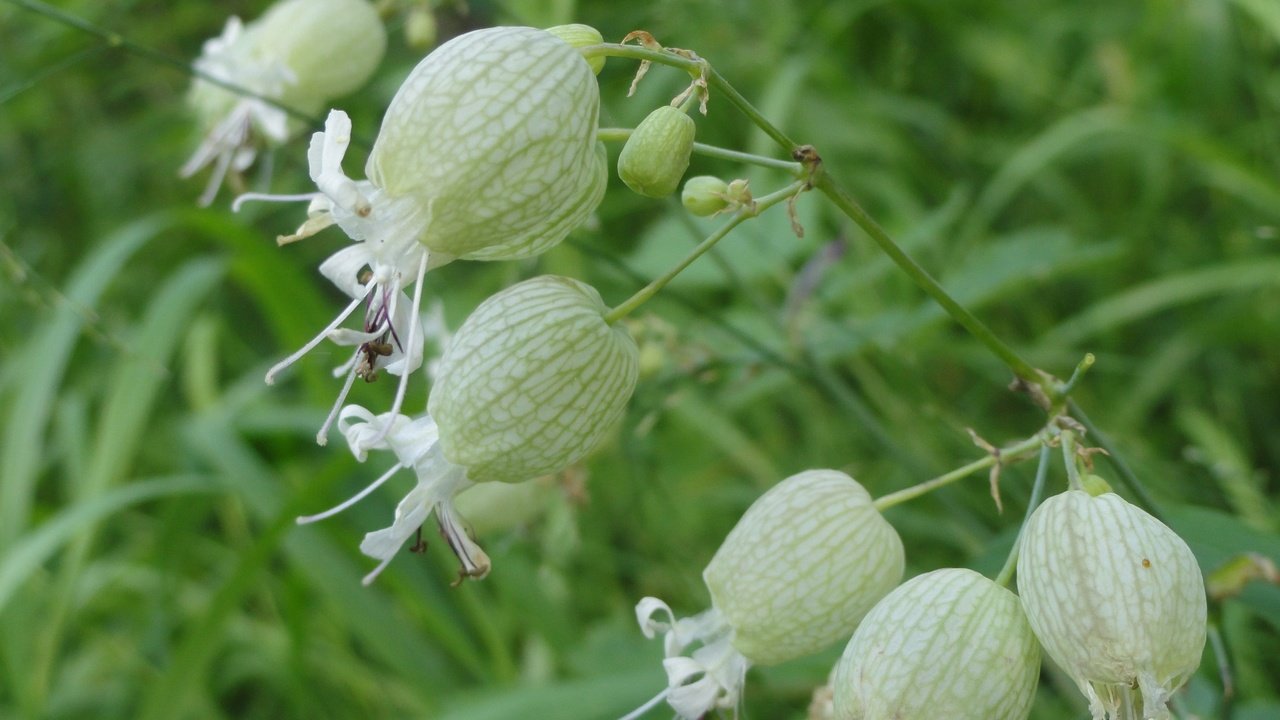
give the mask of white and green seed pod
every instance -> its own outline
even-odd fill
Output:
[[[1199,665],[1206,638],[1206,601],[1202,574],[1188,545],[1167,526],[1114,493],[1104,492],[1095,496],[1081,490],[1071,490],[1047,500],[1033,512],[1024,530],[1017,570],[1019,594],[1031,625],[1048,655],[1073,678],[1088,699],[1094,720],[1122,717],[1120,709],[1141,707],[1143,718],[1168,718],[1167,702],[1173,692],[1183,685]]]
[[[1038,680],[1040,663],[1039,646],[1016,595],[972,570],[947,568],[917,576],[889,593],[867,614],[855,632],[838,664],[834,686],[834,707],[836,720],[931,720],[942,717],[952,720],[1022,720],[1028,717]]]
[[[673,106],[662,106],[651,112],[631,133],[618,157],[617,171],[620,178],[634,192],[651,198],[662,198],[674,193],[688,167],[693,148],[696,129],[695,122],[683,111]]]
[[[386,43],[385,30],[375,10],[366,0],[284,0],[270,7],[263,16],[246,25],[231,17],[222,35],[205,43],[203,53],[193,65],[202,75],[249,91],[258,97],[239,93],[199,76],[194,80],[188,99],[207,137],[180,172],[186,178],[216,160],[215,171],[202,202],[208,204],[227,170],[242,171],[252,162],[257,141],[282,144],[301,124],[267,99],[306,113],[318,113],[328,101],[356,90],[367,81],[382,59]]]
[[[405,212],[417,215],[415,239],[433,253],[454,258],[485,260],[511,259],[535,255],[555,245],[588,217],[602,199],[607,179],[606,159],[596,136],[599,107],[598,85],[590,66],[572,46],[548,32],[526,27],[497,27],[466,33],[439,46],[412,71],[390,104],[366,167],[367,178],[390,200],[412,200]]]
[[[877,511],[868,492],[848,475],[834,470],[809,470],[788,478],[766,492],[745,513],[702,573],[712,598],[712,608],[698,616],[676,621],[664,602],[646,597],[636,608],[645,635],[667,632],[668,701],[682,718],[697,718],[714,707],[736,707],[745,670],[751,665],[771,665],[813,653],[849,636],[866,613],[900,581],[904,566],[903,546],[897,533]],[[701,643],[691,658],[678,657],[685,647]],[[667,614],[669,621],[652,620],[658,611]]]
[[[849,635],[866,613],[901,580],[904,567],[904,550],[898,534],[873,505],[869,492],[849,476],[836,470],[812,470],[787,478],[757,500],[732,530],[702,574],[715,607],[734,630],[733,645],[755,665],[770,665],[816,652]]]
[[[681,197],[682,203],[689,212],[700,217],[705,217],[713,215],[728,208],[730,203],[727,194],[730,186],[718,177],[702,175],[693,177],[686,181],[682,190]]]
[[[515,483],[558,472],[591,452],[622,414],[638,379],[638,348],[625,331],[604,321],[607,309],[594,288],[566,277],[542,276],[516,284],[483,302],[455,333],[436,372],[426,415],[412,418],[393,412],[376,415],[355,404],[344,407],[337,422],[357,460],[364,461],[369,450],[392,450],[400,461],[391,471],[407,467],[416,473],[418,484],[398,505],[392,526],[366,534],[360,550],[382,562],[365,580],[371,582],[433,513],[445,538],[461,562],[463,576],[481,578],[490,570],[489,558],[468,534],[453,498],[481,482]],[[325,513],[300,519],[305,522],[323,519],[351,505],[390,477],[388,473],[350,500]]]
[[[446,460],[466,468],[469,480],[518,482],[559,471],[587,454],[622,415],[638,378],[638,348],[622,327],[604,322],[607,308],[593,287],[561,276],[540,276],[510,287],[482,303],[458,330],[442,359],[427,410],[440,426],[440,441]]]
[[[546,28],[547,32],[559,38],[575,48],[581,48],[604,43],[601,33],[593,27],[583,24],[574,23]],[[600,55],[588,59],[588,64],[597,76],[605,66],[606,56]]]

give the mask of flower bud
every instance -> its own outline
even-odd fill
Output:
[[[685,182],[681,195],[682,203],[689,212],[697,216],[704,217],[710,216],[727,208],[729,204],[726,194],[728,190],[728,184],[719,178],[712,176],[695,176]]]
[[[1093,496],[1084,491],[1072,490],[1046,500],[1031,516],[1023,532],[1017,571],[1019,592],[1030,624],[1049,656],[1069,674],[1089,700],[1094,720],[1120,717],[1121,708],[1141,707],[1143,718],[1168,718],[1167,701],[1198,667],[1206,638],[1206,602],[1202,575],[1190,548],[1167,526],[1112,492]]]
[[[557,276],[540,276],[508,288],[482,303],[458,330],[440,363],[439,380],[431,392],[428,410],[440,427],[440,441],[446,460],[466,468],[472,482],[493,481],[518,482],[558,471],[586,456],[621,415],[634,389],[638,372],[638,348],[623,328],[605,323],[606,307],[595,289],[575,280]]]
[[[1016,720],[1028,717],[1038,680],[1040,663],[1039,648],[1016,595],[972,570],[948,568],[919,575],[886,595],[865,617],[853,635],[837,667],[834,689],[835,717],[844,720],[870,720],[874,719],[923,720],[944,717],[954,720]]]
[[[546,29],[545,31],[559,38],[574,48],[579,48],[602,44],[603,38],[599,31],[589,25],[581,24],[568,24],[555,26]],[[607,59],[604,55],[600,55],[586,59],[594,74],[599,75]]]
[[[406,15],[404,29],[404,35],[406,44],[413,48],[420,49],[430,48],[436,43],[438,36],[438,25],[433,11],[428,3],[422,3],[411,8]]]
[[[746,669],[752,664],[769,665],[810,654],[848,636],[871,607],[895,586],[902,576],[904,561],[902,544],[895,530],[880,516],[866,490],[846,474],[832,470],[812,470],[792,476],[769,490],[748,509],[702,573],[713,600],[711,609],[695,617],[676,621],[669,608],[657,598],[645,598],[637,607],[637,615],[647,636],[666,631],[666,666],[670,688],[667,700],[682,718],[697,718],[714,707],[736,707]],[[701,643],[690,658],[680,657],[685,648]],[[669,623],[652,619],[658,611],[670,616]]]
[[[618,175],[628,187],[638,194],[654,198],[663,198],[674,192],[688,167],[694,143],[696,127],[692,118],[677,107],[663,106],[653,111],[634,129],[618,157]]]
[[[900,537],[876,509],[868,492],[848,475],[834,470],[811,470],[791,477],[769,490],[751,506],[721,546],[702,574],[714,602],[734,631],[733,645],[755,664],[768,665],[813,653],[849,635],[868,610],[900,581],[905,561]]]

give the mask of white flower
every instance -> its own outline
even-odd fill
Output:
[[[787,478],[760,497],[741,518],[702,574],[712,598],[712,608],[692,618],[675,620],[665,602],[647,597],[637,605],[637,617],[647,638],[663,631],[668,688],[630,718],[665,698],[681,719],[694,720],[715,708],[737,709],[746,671],[752,665],[771,665],[813,653],[849,635],[861,619],[901,578],[904,563],[902,543],[894,529],[880,516],[866,490],[849,476],[834,470],[810,470]],[[660,611],[669,617],[666,622],[652,619]]]
[[[238,17],[230,17],[221,36],[205,41],[202,54],[192,65],[201,76],[193,84],[189,100],[206,130],[205,138],[179,172],[187,178],[213,163],[214,169],[199,203],[209,205],[227,172],[241,173],[253,163],[260,143],[282,144],[295,129],[281,104],[309,113],[318,111],[326,100],[351,92],[366,81],[380,61],[385,45],[385,32],[373,8],[363,0],[283,0],[256,21],[245,26]],[[225,83],[251,94],[238,94],[216,82]],[[335,63],[332,58],[341,56],[343,61]]]
[[[430,413],[412,420],[394,411],[378,415],[353,404],[338,413],[338,426],[357,460],[364,461],[369,450],[391,449],[399,459],[398,465],[348,502],[304,522],[328,517],[364,497],[399,468],[413,468],[419,483],[398,506],[392,526],[367,535],[360,550],[383,562],[365,581],[372,580],[434,511],[446,539],[461,561],[463,577],[483,577],[490,565],[483,551],[465,535],[452,497],[479,482],[516,483],[559,472],[589,453],[623,412],[636,383],[638,362],[636,345],[622,328],[605,323],[606,308],[595,289],[566,277],[542,276],[512,286],[484,302],[458,330],[445,353],[428,405]],[[351,332],[351,342],[368,342],[365,335]]]
[[[356,458],[363,463],[369,450],[391,450],[397,458],[396,464],[350,499],[323,513],[298,519],[300,525],[331,517],[366,497],[402,469],[412,469],[418,482],[397,506],[391,527],[366,534],[360,546],[363,553],[382,562],[362,580],[367,586],[381,573],[408,540],[416,534],[434,512],[442,534],[462,563],[462,577],[482,577],[490,570],[488,555],[467,535],[463,520],[454,507],[454,497],[474,485],[466,478],[466,469],[445,461],[438,440],[438,427],[428,415],[413,419],[403,415],[387,413],[375,416],[363,407],[352,405],[342,409],[338,424]]]
[[[422,331],[413,322],[406,333],[391,310],[405,286],[416,284],[410,317],[419,317],[422,279],[427,270],[458,258],[496,260],[524,257],[547,250],[583,221],[601,200],[608,171],[597,139],[598,93],[594,74],[578,52],[554,35],[530,28],[493,28],[465,34],[441,46],[418,64],[392,100],[365,169],[369,180],[356,181],[345,174],[340,164],[350,142],[351,124],[345,112],[331,110],[323,132],[314,134],[308,153],[310,175],[319,192],[293,196],[245,195],[236,200],[308,200],[308,218],[294,235],[280,238],[281,244],[305,238],[336,224],[357,244],[330,256],[320,270],[353,299],[346,309],[307,345],[268,371],[267,381],[325,339],[358,346],[353,361],[342,367],[348,378],[320,435],[321,441],[355,377],[368,365],[378,370],[378,357],[392,339],[408,361],[384,367],[402,378],[390,413],[399,414],[408,376],[420,363]],[[367,317],[377,318],[354,335],[337,329],[361,303],[368,303]]]

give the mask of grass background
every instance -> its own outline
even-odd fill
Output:
[[[425,557],[400,556],[371,589],[358,584],[371,563],[355,549],[364,531],[385,525],[408,477],[336,519],[299,529],[292,518],[330,506],[381,471],[309,440],[337,389],[327,370],[338,358],[315,352],[275,389],[260,382],[264,369],[322,327],[341,301],[314,268],[344,241],[334,232],[282,250],[271,239],[299,223],[301,207],[261,205],[232,216],[225,193],[209,211],[193,208],[202,183],[174,180],[196,137],[182,100],[189,79],[178,70],[3,2],[0,6],[0,671],[0,717],[62,718],[609,718],[637,705],[663,686],[659,644],[641,638],[631,608],[645,594],[692,614],[709,602],[699,572],[748,503],[783,476],[815,466],[845,469],[879,496],[978,458],[965,428],[1001,444],[1035,433],[1041,413],[1005,388],[1010,374],[940,312],[816,194],[799,201],[806,238],[793,238],[780,212],[747,224],[644,309],[634,327],[645,349],[645,375],[627,416],[605,448],[565,475],[474,499],[468,511],[496,569],[487,580],[450,589],[455,563],[435,542]],[[437,9],[441,38],[487,24],[589,22],[611,40],[642,27],[670,46],[696,49],[789,134],[819,147],[828,167],[945,286],[1037,365],[1064,377],[1087,350],[1099,361],[1075,395],[1196,552],[1207,573],[1240,551],[1280,558],[1275,492],[1280,455],[1280,6],[1270,0],[775,2],[450,2]],[[426,291],[455,327],[485,296],[523,277],[551,271],[587,279],[615,304],[680,257],[707,229],[671,203],[638,198],[614,179],[597,223],[533,262],[452,265],[429,274]],[[1007,469],[1000,516],[980,476],[889,512],[908,549],[908,575],[950,565],[997,571],[1025,509],[1033,467]],[[1210,609],[1233,667],[1234,702],[1225,701],[1211,652],[1179,703],[1184,715],[1264,719],[1279,716],[1280,588],[1258,583]],[[232,12],[255,18],[266,2],[190,3],[66,0],[57,6],[143,46],[189,60]],[[745,703],[748,718],[799,718],[840,651],[752,672]],[[389,56],[364,90],[338,101],[369,140],[390,97],[424,51],[405,45],[402,12],[391,12]],[[656,67],[634,98],[624,98],[633,66],[613,59],[602,74],[602,125],[630,126],[683,87],[676,72]],[[772,155],[768,142],[714,96],[699,140]],[[1047,665],[1033,718],[1084,718],[1084,704],[1063,675]],[[301,138],[272,154],[273,173],[249,181],[285,193],[308,189]],[[782,179],[696,157],[691,172],[750,177],[760,193]],[[355,402],[386,404],[388,385],[358,388]],[[427,388],[416,381],[409,407],[420,408]]]

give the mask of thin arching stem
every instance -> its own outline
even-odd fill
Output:
[[[1049,468],[1052,463],[1052,448],[1046,444],[1041,447],[1038,465],[1030,499],[1017,536],[1003,567],[995,579],[996,583],[1007,587],[1015,571],[1019,554],[1022,536],[1028,521],[1034,511],[1038,506],[1043,496]]]
[[[756,216],[768,208],[792,197],[803,190],[806,185],[805,181],[797,181],[784,188],[755,200],[753,207],[745,207],[735,213],[731,219],[711,234],[697,246],[683,259],[672,268],[606,314],[605,321],[612,324],[623,318],[650,299],[693,262],[704,254],[740,224],[746,220]]]
[[[982,458],[937,477],[921,483],[877,498],[873,503],[876,508],[881,511],[928,493],[964,478],[978,471],[1000,464],[1006,464],[1023,459],[1029,451],[1042,445],[1044,441],[1041,435],[1037,434],[1011,446],[989,454]]]
[[[693,148],[695,154],[742,163],[783,170],[798,178],[803,172],[803,167],[801,163],[748,153],[695,142]],[[600,128],[597,132],[598,139],[607,142],[625,142],[635,130],[628,128]]]

